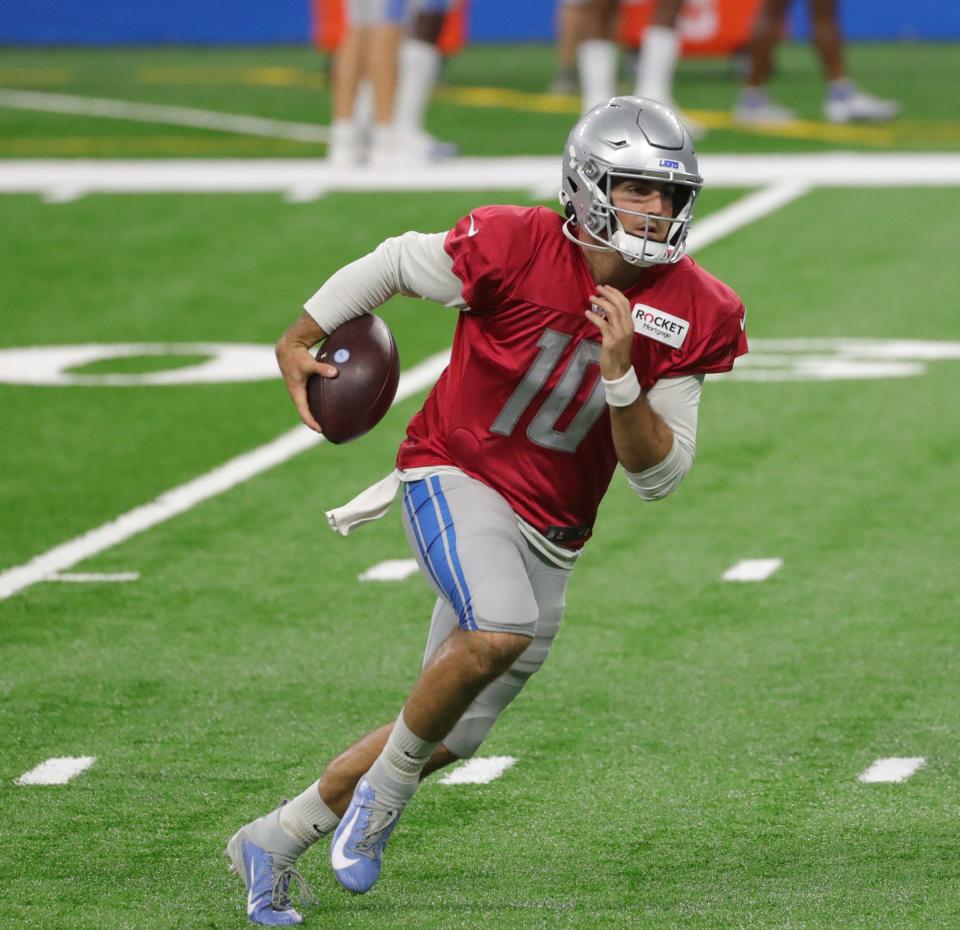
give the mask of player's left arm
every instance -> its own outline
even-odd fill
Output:
[[[646,395],[641,392],[631,359],[634,331],[629,301],[619,290],[601,284],[591,302],[604,313],[587,310],[587,316],[600,330],[602,338],[600,366],[609,405],[612,434],[616,454],[634,490],[647,500],[661,499],[675,489],[691,466],[695,455],[696,429],[702,377],[693,375],[659,381]]]

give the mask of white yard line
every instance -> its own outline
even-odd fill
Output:
[[[25,564],[7,570],[0,574],[0,600],[8,598],[20,591],[165,521],[287,460],[323,440],[305,426],[299,426],[253,451],[238,456],[215,469],[161,495],[152,502],[134,509],[103,525],[37,556]],[[398,403],[433,384],[447,364],[449,352],[441,352],[402,374],[394,403]]]
[[[688,237],[688,251],[693,252],[780,209],[809,192],[810,184],[789,180],[779,182],[750,194],[707,216],[694,222]]]
[[[722,577],[724,581],[751,582],[765,580],[782,567],[783,562],[782,558],[768,558],[766,559],[757,559],[741,560],[726,571]]]
[[[247,115],[210,111],[192,108],[43,92],[0,88],[0,106],[17,109],[175,125],[246,135],[285,139],[308,143],[327,143],[329,136],[329,127],[316,124],[291,122]]]
[[[48,759],[15,780],[15,784],[23,786],[28,785],[58,785],[65,784],[73,778],[92,766],[96,760],[92,755],[87,757],[60,757]]]
[[[415,559],[396,559],[392,560],[386,560],[376,564],[359,575],[358,580],[362,582],[376,581],[381,582],[403,580],[418,572],[418,565]]]
[[[73,583],[91,583],[132,582],[140,579],[140,572],[123,572],[119,573],[56,573],[44,580],[51,581]]]
[[[498,757],[474,758],[456,768],[440,779],[440,784],[447,785],[478,784],[485,784],[495,780],[518,761],[515,757]]]
[[[926,760],[922,757],[890,757],[876,760],[870,767],[859,776],[858,780],[865,783],[898,783],[903,782],[925,765]]]
[[[554,156],[512,156],[492,158],[459,158],[403,170],[330,168],[322,159],[70,160],[3,160],[0,164],[0,193],[38,194],[54,199],[68,199],[87,193],[278,193],[293,201],[305,201],[332,191],[534,191],[539,196],[553,198],[559,187],[560,161]],[[960,154],[841,154],[827,153],[818,155],[718,155],[702,157],[701,168],[708,189],[774,187],[778,193],[764,193],[751,209],[762,209],[765,198],[794,197],[809,187],[960,186]],[[709,221],[709,216],[693,224],[696,238],[698,228]]]

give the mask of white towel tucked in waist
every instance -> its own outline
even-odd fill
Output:
[[[380,518],[386,514],[392,504],[401,485],[401,480],[397,471],[394,471],[380,481],[366,489],[343,506],[325,512],[331,529],[345,536],[357,527]]]

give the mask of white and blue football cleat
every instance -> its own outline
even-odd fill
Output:
[[[243,878],[247,891],[247,916],[251,923],[267,926],[301,925],[303,918],[292,906],[289,891],[291,881],[297,885],[302,903],[307,904],[316,902],[301,874],[292,866],[298,853],[295,842],[279,828],[279,808],[240,829],[227,844],[226,855],[230,862],[230,868]]]
[[[376,793],[364,777],[357,785],[350,804],[335,833],[330,851],[330,862],[336,878],[343,887],[356,894],[366,893],[375,883],[380,875],[383,851],[403,809],[403,804],[390,804],[377,798]]]

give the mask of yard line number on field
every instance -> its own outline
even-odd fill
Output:
[[[314,446],[322,438],[302,425],[250,452],[238,456],[210,472],[166,492],[148,504],[138,507],[103,525],[0,574],[0,600],[8,598],[22,590],[69,568],[183,512],[273,467]],[[709,227],[691,244],[693,248],[702,248],[780,208],[802,195],[808,189],[804,184],[788,181],[769,189],[750,194],[711,215]],[[450,355],[447,350],[434,356],[402,375],[394,404],[401,401],[433,384],[446,366]]]

